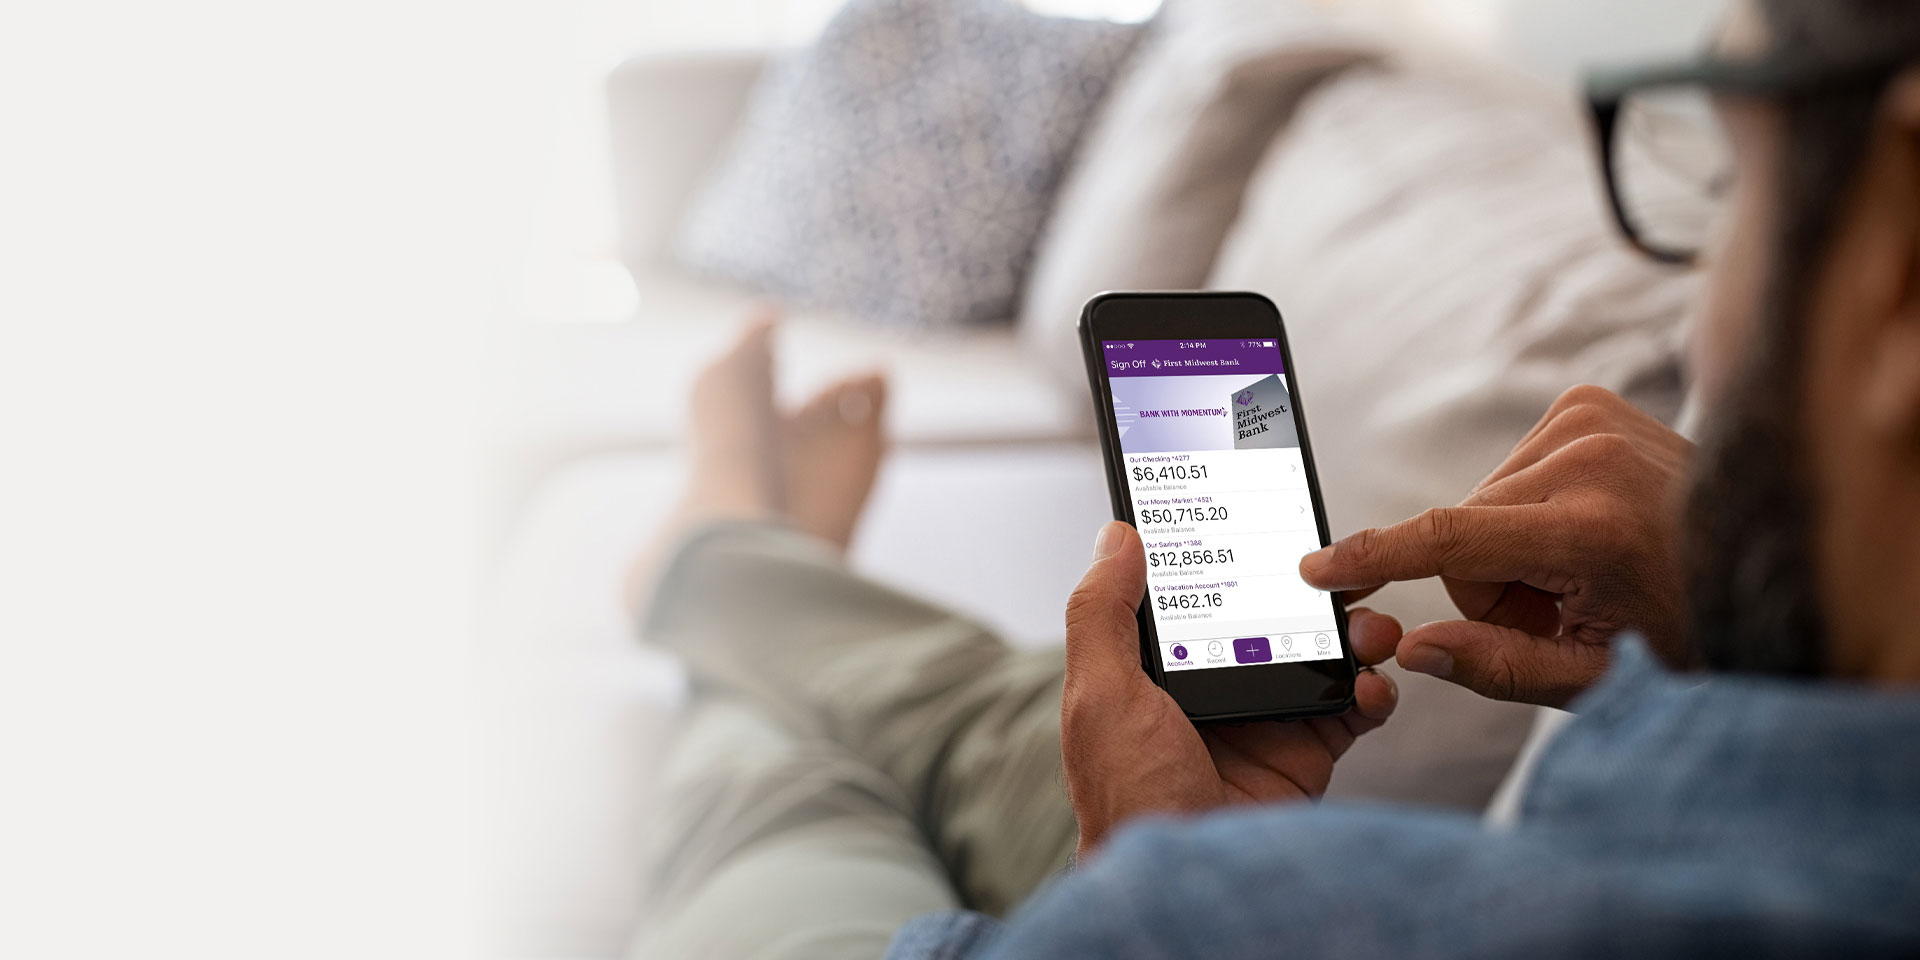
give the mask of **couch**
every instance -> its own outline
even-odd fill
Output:
[[[1203,285],[1262,289],[1288,314],[1315,419],[1364,408],[1366,421],[1337,435],[1315,423],[1336,534],[1460,497],[1557,391],[1578,381],[1602,382],[1675,416],[1685,387],[1677,359],[1689,281],[1637,265],[1605,235],[1565,79],[1581,48],[1577,22],[1542,38],[1537,9],[1515,21],[1534,33],[1504,60],[1408,40],[1400,4],[1356,28],[1407,68],[1318,69],[1296,110],[1256,145]],[[686,387],[701,361],[727,340],[756,294],[690,274],[671,257],[673,228],[731,134],[768,51],[642,57],[619,66],[607,83],[623,259],[641,295],[637,316],[621,325],[523,330],[502,470],[502,524],[488,583],[482,668],[496,846],[489,892],[514,953],[605,957],[619,952],[639,898],[650,766],[683,688],[676,664],[635,644],[617,600],[621,570],[678,491]],[[792,315],[777,341],[782,396],[794,398],[854,369],[884,368],[894,383],[887,425],[894,447],[851,555],[857,569],[965,611],[1021,646],[1059,643],[1061,608],[1108,507],[1083,386],[1065,344],[1073,318],[953,335],[879,332],[824,313]],[[1402,674],[1403,720],[1358,746],[1335,780],[1334,794],[1479,809],[1492,795],[1535,724],[1535,710],[1482,700],[1445,684]],[[1454,178],[1435,206],[1418,195],[1385,207],[1370,200],[1373,185],[1464,149],[1442,137],[1424,153],[1356,147],[1435,113],[1461,117],[1451,130],[1527,130]],[[1514,178],[1505,165],[1527,165],[1557,191],[1545,214],[1514,227],[1547,237],[1532,245],[1487,232],[1483,246],[1435,228],[1435,218],[1482,215],[1471,191]],[[1445,597],[1429,584],[1386,592],[1378,605],[1414,623],[1446,615]],[[1494,265],[1535,279],[1459,279],[1516,246],[1527,248]],[[1434,430],[1436,420],[1473,419],[1472,437]],[[1413,380],[1376,397],[1366,387],[1374,376]],[[1423,356],[1432,356],[1446,375],[1406,373]],[[1384,89],[1402,97],[1399,107],[1373,118]],[[1329,254],[1320,238],[1348,235],[1348,246]],[[1096,124],[1089,144],[1125,138]],[[1410,313],[1430,318],[1403,333],[1394,325]],[[1050,243],[1085,230],[1055,222]],[[1670,43],[1675,28],[1664,20],[1653,33]],[[1414,258],[1426,266],[1372,272]],[[1561,166],[1537,172],[1543,150]],[[1502,205],[1541,206],[1514,194]]]

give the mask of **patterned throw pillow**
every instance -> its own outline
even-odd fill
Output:
[[[1086,123],[1142,30],[1139,26],[1041,16],[1006,0],[850,0],[813,46],[769,68],[726,160],[695,203],[678,239],[681,258],[698,269],[806,305],[844,310],[868,322],[895,327],[950,327],[1011,319],[1045,216]]]

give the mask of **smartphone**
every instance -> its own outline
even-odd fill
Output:
[[[1336,597],[1308,586],[1296,572],[1301,557],[1331,542],[1296,376],[1279,311],[1266,297],[1252,293],[1102,293],[1086,305],[1079,327],[1098,416],[1114,516],[1135,526],[1145,542],[1148,589],[1138,613],[1143,666],[1195,722],[1289,719],[1342,713],[1352,706],[1356,671],[1344,609]]]

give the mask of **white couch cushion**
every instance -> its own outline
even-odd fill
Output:
[[[609,142],[621,256],[630,271],[637,275],[671,264],[671,239],[695,193],[733,134],[769,54],[759,51],[640,55],[619,65],[606,79]]]
[[[636,278],[642,304],[634,321],[610,326],[554,325],[521,329],[511,350],[511,403],[503,418],[509,455],[522,472],[537,472],[556,460],[613,447],[678,440],[685,422],[688,391],[695,375],[738,331],[758,300],[752,293],[670,271],[655,271]],[[844,376],[875,369],[889,373],[888,433],[896,442],[918,444],[1025,442],[1089,437],[1094,430],[1079,389],[1064,393],[1038,360],[1027,355],[1010,330],[979,331],[966,335],[875,330],[832,314],[796,310],[782,326],[775,343],[781,397],[793,402]]]
[[[1354,70],[1316,90],[1263,162],[1211,282],[1217,288],[1257,290],[1275,300],[1286,319],[1334,535],[1404,519],[1428,507],[1455,503],[1498,463],[1561,391],[1580,382],[1609,386],[1670,422],[1682,404],[1679,358],[1695,278],[1645,261],[1622,243],[1605,215],[1582,119],[1571,99],[1526,78],[1428,58],[1404,58],[1392,69]],[[1403,736],[1367,738],[1341,765],[1346,782],[1370,793],[1399,781],[1413,767],[1449,756],[1461,780],[1499,776],[1529,726],[1531,710],[1485,700],[1439,680],[1403,675]],[[1437,582],[1391,587],[1372,602],[1410,624],[1457,616]]]
[[[1427,60],[1346,74],[1316,92],[1265,160],[1211,283],[1263,292],[1279,305],[1287,321],[1337,526],[1373,525],[1458,499],[1498,462],[1562,389],[1585,381],[1621,391],[1649,412],[1672,421],[1684,399],[1679,356],[1696,277],[1654,264],[1627,247],[1606,215],[1585,121],[1571,98],[1469,65]]]
[[[1083,304],[1096,293],[1117,289],[1193,289],[1202,285],[1240,205],[1242,192],[1262,153],[1301,95],[1321,78],[1367,56],[1366,43],[1316,7],[1294,0],[1170,0],[1089,132],[1050,217],[1021,303],[1020,324],[1023,342],[1078,391],[1085,387],[1075,328]]]

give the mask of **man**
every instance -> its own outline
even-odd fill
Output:
[[[1920,4],[1882,0],[1760,0],[1732,15],[1710,62],[1611,85],[1597,105],[1615,138],[1636,133],[1623,106],[1646,88],[1704,87],[1735,150],[1724,221],[1705,259],[1714,287],[1693,360],[1709,417],[1702,451],[1602,390],[1570,391],[1465,503],[1351,537],[1302,561],[1303,577],[1355,600],[1388,581],[1441,575],[1466,618],[1405,631],[1382,615],[1355,613],[1355,651],[1506,698],[1570,706],[1578,715],[1542,756],[1511,831],[1440,813],[1310,806],[1345,746],[1392,711],[1392,685],[1368,673],[1355,716],[1305,723],[1195,729],[1139,669],[1133,612],[1145,587],[1141,541],[1125,524],[1101,530],[1090,571],[1072,598],[1058,728],[1040,717],[1059,681],[1043,662],[1008,653],[959,620],[835,573],[824,551],[754,526],[712,529],[676,554],[652,603],[648,632],[686,655],[704,699],[677,752],[677,832],[642,956],[872,956],[891,935],[890,957],[1051,957],[1909,955],[1920,953],[1920,439]],[[693,497],[688,514],[705,519],[780,515],[779,482]],[[1670,260],[1687,256],[1630,195],[1633,177],[1609,172],[1617,210],[1636,243]],[[1074,848],[1078,866],[1001,922],[951,906],[1001,912]],[[1061,817],[1040,752],[1058,735],[1073,819]],[[860,428],[805,426],[806,410],[762,432],[814,438]],[[731,751],[727,774],[688,772],[716,750]],[[750,338],[729,364],[764,366]],[[883,659],[889,670],[818,669]],[[1635,156],[1609,140],[1616,164]]]

